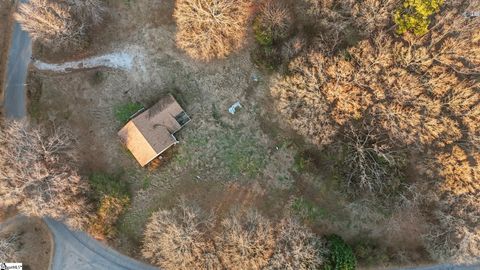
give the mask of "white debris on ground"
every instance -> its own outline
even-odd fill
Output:
[[[242,108],[242,106],[238,100],[236,103],[235,103],[228,109],[229,113],[234,114],[236,113],[236,109],[238,108]]]
[[[124,52],[118,52],[89,58],[78,61],[67,62],[59,64],[51,64],[36,60],[33,63],[36,68],[40,70],[52,71],[57,72],[66,72],[79,69],[83,69],[99,67],[106,67],[118,69],[129,70],[133,69],[134,56],[128,53]]]

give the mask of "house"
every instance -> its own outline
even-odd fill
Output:
[[[140,164],[143,167],[159,156],[170,147],[178,143],[174,135],[179,130],[190,121],[190,117],[185,112],[172,95],[168,95],[160,100],[150,108],[133,116],[129,121],[118,133],[118,135],[123,143],[130,151]]]

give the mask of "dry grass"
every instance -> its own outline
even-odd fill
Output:
[[[224,58],[242,47],[245,41],[248,23],[251,11],[250,6],[251,4],[249,0],[177,0],[174,15],[177,25],[177,32],[176,39],[178,47],[184,50],[191,58],[207,61],[216,58]]]

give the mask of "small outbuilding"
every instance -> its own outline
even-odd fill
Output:
[[[153,160],[158,157],[170,147],[178,143],[174,135],[179,130],[190,121],[190,118],[172,95],[168,95],[160,100],[150,108],[133,116],[129,121],[118,133],[120,138],[123,143],[130,151],[142,167],[148,164]]]

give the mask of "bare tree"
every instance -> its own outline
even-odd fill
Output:
[[[208,240],[207,234],[212,228],[211,220],[199,209],[181,202],[178,206],[171,211],[163,210],[154,213],[147,224],[144,234],[144,238],[142,250],[142,255],[152,263],[166,269],[222,269],[214,251],[213,243]]]
[[[274,269],[300,270],[315,269],[320,269],[324,262],[324,257],[327,252],[324,241],[319,238],[307,228],[299,223],[299,222],[289,218],[281,221],[276,228],[277,234],[276,238],[277,238],[273,255],[270,259],[268,265],[265,269],[273,270]]]
[[[381,194],[388,190],[394,190],[401,185],[402,174],[401,170],[405,165],[406,157],[399,151],[395,151],[387,144],[383,143],[374,133],[371,127],[367,125],[364,129],[356,130],[352,127],[348,127],[350,131],[346,134],[347,140],[347,150],[345,154],[344,166],[347,168],[346,175],[347,185],[352,187],[348,190],[362,192],[366,190],[370,192]]]
[[[30,34],[32,38],[53,49],[56,50],[70,46],[79,46],[82,42],[85,31],[85,25],[78,22],[73,16],[68,5],[66,3],[49,0],[32,0],[28,2],[20,4],[19,10],[14,16],[17,21],[21,24],[22,28]]]
[[[314,143],[320,146],[331,143],[338,129],[337,125],[329,115],[329,104],[322,92],[321,88],[325,80],[324,73],[324,64],[327,60],[320,54],[313,54],[305,57],[299,57],[291,62],[289,66],[290,74],[287,76],[277,76],[274,80],[271,90],[272,95],[276,100],[276,107],[279,112],[286,117],[291,126]]]
[[[225,58],[243,45],[247,30],[247,26],[250,15],[250,0],[178,0],[176,3],[174,14],[178,28],[176,38],[178,46],[187,52],[187,54],[193,58],[207,61],[216,58]]]
[[[76,228],[82,228],[88,223],[91,208],[86,199],[86,195],[89,190],[88,184],[73,168],[72,138],[63,130],[57,129],[51,135],[47,135],[39,129],[31,127],[24,123],[16,122],[11,122],[2,127],[0,131],[0,193],[6,206],[15,206],[22,214],[38,216],[48,216],[65,221],[70,226]]]
[[[442,191],[450,192],[457,195],[480,192],[480,183],[479,179],[480,175],[480,154],[474,152],[470,155],[459,146],[455,145],[449,152],[445,153],[436,154],[436,161],[433,165],[439,171],[438,175],[443,179],[439,186]]]
[[[313,269],[322,265],[324,252],[324,244],[309,229],[290,219],[285,219],[276,226],[272,226],[271,222],[255,211],[234,211],[226,218],[220,221],[217,227],[213,225],[219,221],[206,215],[200,209],[186,205],[183,201],[171,211],[161,210],[153,214],[145,228],[142,255],[154,264],[166,269]]]
[[[293,23],[293,17],[285,3],[277,0],[269,0],[262,4],[260,8],[260,12],[256,19],[257,27],[268,36],[273,38],[275,40],[279,40],[287,37],[292,27]]]
[[[102,0],[66,0],[66,1],[72,9],[77,18],[82,22],[88,24],[97,24],[101,23],[106,12],[106,8],[105,8]]]
[[[218,255],[226,269],[261,269],[266,266],[272,254],[275,245],[274,232],[273,228],[268,220],[263,217],[256,212],[251,211],[242,215],[234,214],[230,217],[225,219],[221,222],[222,227],[222,231],[215,239]]]
[[[437,197],[437,208],[434,212],[434,218],[429,231],[425,236],[427,248],[433,258],[443,261],[453,261],[461,263],[469,263],[477,261],[480,257],[480,202],[479,200],[480,192],[468,193],[460,195],[456,195],[449,193],[444,194],[440,197]]]

